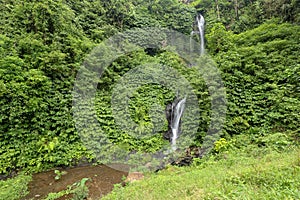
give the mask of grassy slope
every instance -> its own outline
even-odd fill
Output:
[[[6,180],[7,181],[0,181],[0,200],[17,200],[27,195],[28,194],[28,190],[27,186],[28,184],[31,180],[31,176],[29,175],[25,175],[21,173],[21,174],[14,178]]]
[[[232,149],[211,157],[205,161],[198,160],[198,163],[190,167],[181,168],[175,167],[170,167],[158,173],[147,176],[144,180],[132,183],[126,187],[116,187],[112,193],[102,199],[151,199],[155,200],[160,199],[256,199],[300,199],[300,148],[295,146],[290,146],[280,151],[268,147],[260,148],[256,148],[250,146],[240,150]]]

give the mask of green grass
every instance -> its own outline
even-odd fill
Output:
[[[215,200],[224,199],[252,200],[267,199],[272,199],[277,200],[284,199],[288,200],[293,199],[300,199],[300,150],[299,146],[291,145],[287,143],[283,150],[278,150],[278,144],[270,139],[271,143],[267,143],[265,147],[259,148],[253,144],[239,149],[232,147],[216,155],[211,156],[205,160],[196,159],[193,166],[180,168],[171,166],[164,170],[158,173],[148,175],[144,180],[132,183],[125,187],[115,187],[114,191],[102,199],[147,199],[151,200],[168,199],[211,199]]]
[[[17,177],[9,179],[5,181],[0,181],[0,200],[18,200],[27,195],[28,194],[28,190],[27,186],[31,179],[31,176],[29,175],[19,174]]]

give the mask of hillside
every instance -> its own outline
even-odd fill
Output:
[[[2,0],[0,6],[0,175],[4,179],[22,172],[29,174],[55,168],[91,163],[104,164],[114,161],[136,165],[132,170],[153,171],[163,168],[178,159],[188,155],[193,167],[180,169],[171,167],[171,172],[163,172],[174,184],[182,179],[190,179],[191,189],[185,188],[191,194],[179,198],[210,198],[210,194],[224,199],[238,197],[226,192],[230,188],[223,188],[222,195],[213,193],[216,189],[196,191],[195,188],[202,188],[206,185],[193,185],[191,177],[196,172],[198,179],[204,175],[199,166],[210,164],[215,171],[240,159],[234,168],[241,168],[240,175],[232,175],[242,179],[244,189],[250,197],[258,186],[260,195],[269,189],[269,185],[260,187],[254,176],[265,175],[264,183],[278,187],[275,191],[284,190],[279,198],[287,196],[295,199],[299,198],[299,188],[294,177],[284,181],[283,175],[293,171],[297,178],[299,173],[297,157],[299,153],[300,95],[300,64],[299,60],[300,44],[300,5],[298,1],[276,0],[254,0],[216,1],[202,0],[188,1],[166,0],[147,1],[143,0],[125,0],[90,1],[64,0],[20,1]],[[178,122],[177,133],[181,136],[172,140],[174,128],[170,121],[171,111],[182,99],[186,100],[184,111]],[[252,152],[261,151],[267,147],[268,151],[262,163],[249,168],[244,166],[259,161],[259,157],[249,158],[244,153],[241,137]],[[138,182],[132,186],[116,189],[110,198],[120,197],[125,191],[128,196],[134,190],[139,196]],[[218,159],[228,154],[223,151],[222,141],[235,141],[239,142],[227,148],[229,159]],[[204,17],[204,38],[199,37],[200,15]],[[161,175],[152,175],[148,182],[155,185],[160,181]],[[220,172],[221,179],[217,184],[226,184],[228,178],[225,172]],[[266,165],[278,165],[279,160],[285,164],[275,169]],[[177,173],[185,173],[181,178],[170,178]],[[140,184],[149,189],[147,179]],[[276,198],[275,192],[271,193],[269,199]],[[26,191],[25,182],[19,190]],[[274,169],[275,178],[269,182]],[[255,166],[263,170],[257,172]],[[201,194],[191,197],[196,192]],[[205,47],[204,52],[199,44]]]

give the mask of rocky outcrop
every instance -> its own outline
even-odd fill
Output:
[[[130,172],[126,178],[124,182],[127,183],[131,183],[138,180],[142,180],[144,177],[143,173],[139,172]]]

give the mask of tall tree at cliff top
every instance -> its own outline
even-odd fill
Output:
[[[191,1],[190,5],[196,7],[198,11],[206,15],[207,19],[206,20],[209,27],[216,22],[220,22],[224,24],[226,28],[231,30],[235,32],[241,32],[256,27],[267,20],[273,18],[277,18],[281,20],[281,22],[288,22],[296,24],[300,24],[300,2],[296,0],[254,0],[250,1],[246,0],[234,0],[230,1],[226,0],[217,0],[213,1],[207,0],[194,0],[196,1]]]

